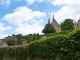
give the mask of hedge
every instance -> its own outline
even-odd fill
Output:
[[[44,58],[48,58],[49,59],[50,58],[55,59],[56,55],[60,52],[60,48],[65,46],[64,45],[63,43],[65,43],[66,39],[67,41],[66,36],[62,35],[56,35],[56,36],[44,39],[45,40],[41,40],[33,42],[32,42],[29,44],[27,50],[28,48],[28,56],[32,58],[34,57],[37,58],[35,57]]]
[[[67,36],[59,34],[55,36],[48,38],[37,41],[31,42],[28,47],[27,50],[28,48],[28,57],[33,58],[33,57],[36,58],[37,57],[42,58],[46,58],[51,59],[49,58],[55,59],[57,56],[57,54],[60,54],[60,58],[66,60],[75,60],[79,59],[80,55],[80,29],[77,29],[73,31]]]
[[[17,60],[26,60],[27,58],[27,47],[25,46],[21,47],[6,47],[0,48],[0,60],[1,60],[6,57],[13,58],[15,58]]]
[[[30,60],[37,60],[35,58],[49,59],[47,60],[54,59],[52,60],[56,59],[56,58],[59,53],[59,58],[63,60],[76,60],[80,59],[80,28],[78,29],[77,29],[73,31],[67,36],[63,35],[65,34],[60,34],[46,38],[39,40],[38,40],[31,42],[28,46],[22,47],[24,46],[20,47],[15,47],[17,48],[13,47],[10,47],[0,48],[0,60],[2,60],[2,58],[3,58],[5,54],[10,58],[16,58],[16,60],[28,60],[26,59],[30,58]]]

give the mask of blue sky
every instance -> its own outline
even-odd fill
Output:
[[[54,16],[56,20],[59,24],[65,20],[63,19],[70,18],[74,20],[74,21],[78,21],[78,20],[80,17],[80,7],[79,9],[80,4],[80,0],[0,0],[0,38],[4,38],[6,36],[14,34],[18,34],[22,33],[21,34],[25,35],[33,33],[40,33],[40,34],[42,33],[42,29],[43,29],[48,20],[49,17],[52,22],[52,16],[54,12]]]

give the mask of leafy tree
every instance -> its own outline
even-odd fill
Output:
[[[17,34],[16,36],[17,40],[17,44],[20,45],[22,44],[22,34]]]
[[[29,42],[33,41],[33,35],[25,35],[24,38],[24,40],[27,40],[27,43],[31,43]]]
[[[46,33],[44,34],[48,33],[52,33],[56,32],[55,27],[54,29],[53,25],[48,23],[48,25],[47,23],[42,31],[42,33]]]
[[[8,46],[11,46],[15,45],[15,40],[8,40],[4,41],[6,42]]]
[[[39,33],[37,33],[37,39],[40,39]]]
[[[62,22],[60,28],[61,26],[61,31],[70,30],[74,29],[74,24],[72,19],[68,18],[66,19],[64,19],[66,20]]]
[[[36,40],[36,34],[34,32],[33,39],[34,40]]]

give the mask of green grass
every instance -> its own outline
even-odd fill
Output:
[[[65,30],[67,31],[57,32],[59,33],[55,32],[57,33],[52,33],[44,34],[43,36],[49,37],[54,36],[59,34],[70,35],[68,34],[74,30]]]

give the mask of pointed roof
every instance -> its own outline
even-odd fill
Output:
[[[54,12],[53,15],[52,22],[56,22],[57,24],[57,22],[54,17]]]
[[[48,24],[50,24],[50,19],[48,19]]]
[[[54,12],[53,14],[53,21],[54,19]]]
[[[61,30],[60,31],[60,26],[57,22],[54,17],[54,12],[53,14],[52,23],[51,23],[55,29],[57,31],[55,32],[60,32]]]

